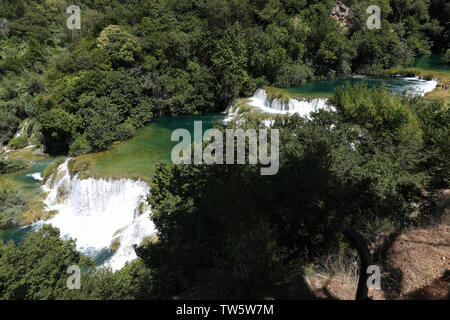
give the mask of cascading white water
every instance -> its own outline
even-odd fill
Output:
[[[320,98],[313,99],[309,101],[305,100],[289,99],[286,101],[276,98],[270,101],[267,96],[267,92],[263,89],[257,89],[252,97],[249,98],[250,102],[247,105],[258,108],[266,113],[291,114],[297,113],[303,116],[309,117],[310,113],[322,109],[333,109],[334,107],[327,104],[328,99]],[[404,88],[409,90],[414,94],[423,96],[435,89],[438,83],[436,80],[426,80],[415,77],[408,78],[400,78],[405,80]],[[229,117],[233,117],[234,115],[230,113]]]
[[[222,121],[225,123],[227,123],[231,121],[236,117],[237,117],[239,111],[239,107],[230,107],[227,114],[227,111],[224,112],[226,115],[225,119]]]
[[[120,242],[120,247],[106,263],[114,270],[120,269],[126,262],[137,258],[132,245],[141,243],[143,239],[155,233],[154,224],[149,220],[150,209],[146,202],[146,198],[149,192],[149,187],[145,182],[128,179],[113,180],[97,179],[79,179],[78,176],[71,177],[68,167],[67,159],[46,182],[43,188],[48,194],[44,202],[48,211],[56,209],[59,213],[46,222],[60,229],[62,236],[67,236],[77,240],[77,249],[92,257],[107,249],[116,241]]]
[[[41,173],[39,172],[35,172],[37,173],[27,174],[26,176],[30,177],[37,181],[43,181],[43,178]]]
[[[312,99],[311,101],[292,99],[287,100],[289,101],[283,101],[278,98],[272,100],[268,100],[266,91],[263,89],[258,89],[250,99],[249,105],[258,108],[267,113],[292,114],[297,113],[302,116],[306,116],[308,117],[311,112],[320,110],[321,109],[327,109],[331,108],[327,103],[328,99],[322,98]]]
[[[431,92],[437,88],[438,82],[435,80],[427,80],[421,79],[417,77],[405,77],[407,78],[403,78],[411,83],[409,87],[412,89],[412,93],[418,95],[423,96],[430,92]]]

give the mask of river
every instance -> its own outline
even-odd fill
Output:
[[[188,129],[193,138],[194,120],[203,121],[203,131],[223,122],[225,114],[210,114],[198,116],[184,116],[173,118],[158,118],[139,130],[134,138],[117,144],[109,151],[99,154],[86,156],[95,160],[95,165],[88,170],[87,175],[104,179],[77,179],[73,177],[66,177],[70,183],[68,194],[69,199],[51,200],[46,200],[50,207],[59,209],[61,213],[49,222],[62,229],[62,234],[77,238],[84,244],[79,249],[84,253],[94,258],[99,265],[111,259],[115,254],[106,243],[107,237],[95,237],[95,233],[108,229],[108,237],[120,226],[127,223],[132,227],[136,227],[136,214],[132,212],[123,212],[130,216],[119,223],[109,224],[102,229],[102,219],[107,219],[113,216],[121,217],[117,209],[114,214],[108,217],[107,213],[114,210],[113,206],[123,205],[123,210],[136,211],[132,206],[140,205],[143,201],[132,194],[117,201],[121,195],[113,193],[123,190],[128,193],[141,192],[141,198],[149,192],[145,184],[133,185],[128,178],[142,177],[146,181],[150,180],[154,173],[156,164],[161,161],[169,162],[171,151],[176,142],[171,141],[171,133],[176,129],[181,128]],[[335,87],[348,82],[352,84],[363,82],[367,83],[369,87],[379,87],[384,82],[391,92],[400,92],[411,89],[416,90],[421,90],[432,84],[418,79],[408,78],[358,77],[327,81],[314,81],[285,90],[289,94],[311,94],[328,96],[332,94]],[[41,190],[41,175],[44,169],[54,159],[46,158],[37,162],[30,168],[15,175],[14,179],[19,182],[23,191],[32,194],[39,194]],[[29,232],[39,227],[39,223],[34,225],[15,229],[0,230],[0,239],[7,241],[12,240],[17,243]],[[416,60],[419,66],[433,68],[438,65],[434,58]],[[123,179],[119,182],[114,182],[103,177],[116,175]],[[95,250],[86,247],[89,239],[100,244],[91,243]],[[80,195],[84,197],[100,197],[103,199],[80,199]],[[128,235],[127,243],[134,240],[133,235]],[[46,191],[56,190],[56,186],[49,186]],[[89,228],[89,223],[96,223],[96,228]],[[138,238],[143,238],[141,233]],[[120,263],[126,260],[122,259]]]

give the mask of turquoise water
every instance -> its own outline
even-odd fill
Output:
[[[225,114],[208,114],[199,116],[182,116],[174,118],[164,117],[156,119],[136,132],[136,136],[129,140],[122,142],[115,146],[109,151],[87,157],[87,161],[94,161],[95,165],[83,173],[83,176],[106,177],[106,176],[125,177],[132,178],[137,177],[144,178],[148,181],[154,175],[157,163],[162,161],[171,162],[171,152],[174,146],[180,142],[171,140],[172,132],[178,129],[185,129],[189,131],[191,135],[191,141],[194,141],[194,121],[202,121],[202,132],[217,125],[222,125]],[[80,162],[85,159],[81,158]]]
[[[390,92],[396,92],[400,93],[406,90],[414,89],[420,86],[424,82],[419,80],[414,80],[409,78],[393,77],[363,77],[343,78],[335,80],[313,81],[286,89],[284,89],[285,92],[291,94],[299,94],[323,96],[330,96],[334,93],[334,89],[339,86],[345,85],[347,83],[353,85],[361,83],[365,83],[369,88],[379,87],[384,83]]]
[[[294,94],[301,94],[317,96],[331,96],[334,92],[334,88],[338,86],[345,85],[347,82],[353,85],[360,83],[366,83],[370,87],[379,87],[384,82],[389,90],[392,92],[402,92],[410,88],[414,88],[415,84],[413,81],[398,77],[360,77],[354,78],[348,77],[350,78],[343,78],[334,80],[312,81],[283,90],[287,93]],[[429,56],[416,57],[414,64],[410,67],[417,67],[425,70],[445,72],[450,72],[450,64],[445,63],[441,55],[427,55]]]
[[[31,225],[23,228],[13,228],[2,230],[0,230],[0,242],[2,239],[5,243],[6,242],[12,241],[17,244],[18,243],[30,232],[34,229]]]
[[[16,181],[19,183],[21,191],[27,195],[29,199],[40,194],[41,181],[35,179],[27,175],[37,173],[43,173],[44,169],[55,159],[51,157],[47,157],[38,161],[31,167],[16,174],[12,176],[12,180]],[[0,240],[7,242],[11,240],[17,243],[29,232],[32,230],[32,226],[28,226],[23,228],[15,228],[0,230]]]
[[[28,175],[38,173],[42,174],[45,169],[54,159],[53,157],[48,157],[38,161],[32,166],[24,171],[14,175],[12,179],[20,183],[22,191],[26,193],[30,193],[36,195],[40,192],[41,181],[35,179]]]

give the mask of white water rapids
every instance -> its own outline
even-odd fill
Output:
[[[249,105],[258,108],[267,113],[290,114],[298,113],[302,116],[308,116],[311,112],[329,108],[327,104],[327,99],[323,98],[313,99],[310,101],[303,100],[291,99],[285,102],[277,98],[272,100],[272,101],[267,98],[267,92],[263,89],[258,89],[250,99]]]
[[[149,219],[150,209],[146,202],[146,198],[149,192],[149,187],[145,182],[128,179],[113,180],[97,179],[80,179],[76,176],[71,176],[68,169],[68,160],[66,160],[46,182],[43,188],[48,194],[44,202],[48,211],[55,210],[59,211],[55,216],[45,222],[59,228],[62,236],[76,239],[77,247],[80,251],[94,258],[103,251],[109,248],[114,241],[120,241],[120,247],[105,263],[114,270],[118,270],[127,262],[137,257],[132,245],[139,245],[145,237],[152,236],[155,232],[154,224]]]
[[[265,113],[280,114],[300,114],[298,115],[309,117],[311,112],[315,112],[321,109],[331,109],[334,107],[327,104],[328,99],[324,98],[317,98],[309,100],[305,100],[289,99],[286,101],[276,98],[270,101],[267,96],[267,92],[263,89],[257,89],[252,97],[249,98],[250,102],[246,103],[250,106],[257,108]],[[407,83],[404,89],[410,89],[412,93],[423,96],[427,93],[433,91],[436,87],[438,83],[435,79],[429,81],[421,79],[417,77],[411,77],[409,78],[403,78]],[[229,113],[226,121],[231,121],[237,114],[237,110],[233,113]]]

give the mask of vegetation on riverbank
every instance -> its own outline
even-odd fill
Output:
[[[164,138],[162,144],[170,151],[166,132],[141,127],[147,122],[163,115],[176,116],[222,110],[234,99],[252,94],[257,87],[268,86],[270,97],[288,98],[285,88],[313,79],[332,79],[353,74],[374,74],[402,72],[406,75],[418,73],[425,77],[448,77],[438,71],[399,69],[410,65],[415,56],[434,52],[442,54],[448,49],[450,8],[443,0],[415,1],[381,0],[345,1],[352,13],[344,26],[330,16],[334,0],[231,0],[79,1],[83,16],[81,30],[67,30],[66,0],[41,1],[4,1],[0,9],[0,17],[10,21],[0,40],[0,143],[17,149],[31,142],[53,154],[77,157],[68,163],[71,173],[86,177],[143,178],[153,186],[148,201],[152,208],[152,218],[158,231],[157,241],[149,239],[135,250],[140,257],[116,272],[102,268],[96,271],[94,262],[77,251],[74,239],[62,240],[58,230],[49,226],[30,233],[18,244],[0,242],[0,299],[140,299],[177,297],[195,299],[260,299],[264,297],[282,298],[287,286],[308,269],[314,256],[343,250],[343,258],[351,255],[341,233],[342,227],[349,224],[370,240],[383,231],[401,231],[416,224],[418,209],[426,189],[449,188],[450,162],[448,93],[437,91],[424,98],[390,94],[385,87],[374,89],[361,86],[339,88],[331,99],[337,110],[313,113],[310,118],[277,116],[271,128],[280,130],[280,169],[276,176],[260,176],[260,165],[176,165],[164,163],[155,168],[155,163],[165,157],[143,147],[146,139]],[[42,212],[38,187],[27,188],[15,175],[24,171],[11,163],[2,164],[5,173],[0,176],[0,227],[18,224],[18,218],[32,205],[24,220],[28,223],[47,218],[54,212]],[[367,6],[378,4],[383,12],[380,31],[366,29]],[[83,269],[81,290],[67,290],[67,267],[74,264]],[[267,116],[249,114],[239,126],[243,129],[262,129]],[[39,157],[31,147],[8,153],[8,161]],[[62,156],[44,171],[47,180],[62,161]],[[28,192],[37,202],[26,202]],[[14,137],[22,127],[25,134]]]
[[[161,165],[154,178],[149,202],[152,207],[152,218],[157,228],[159,241],[139,248],[138,253],[150,269],[154,270],[152,281],[155,290],[165,298],[176,294],[186,298],[253,298],[270,296],[278,285],[289,281],[294,274],[292,270],[301,270],[312,256],[346,247],[340,232],[345,225],[350,225],[371,240],[380,232],[400,231],[415,224],[417,203],[421,201],[422,188],[449,188],[450,146],[448,142],[450,111],[436,101],[431,103],[422,98],[390,94],[386,87],[369,89],[363,85],[352,87],[340,87],[331,100],[337,111],[319,111],[308,120],[295,116],[277,118],[271,128],[280,129],[280,169],[277,175],[271,177],[261,176],[257,166],[187,165]],[[262,127],[258,119],[249,119],[240,127],[245,129]]]

